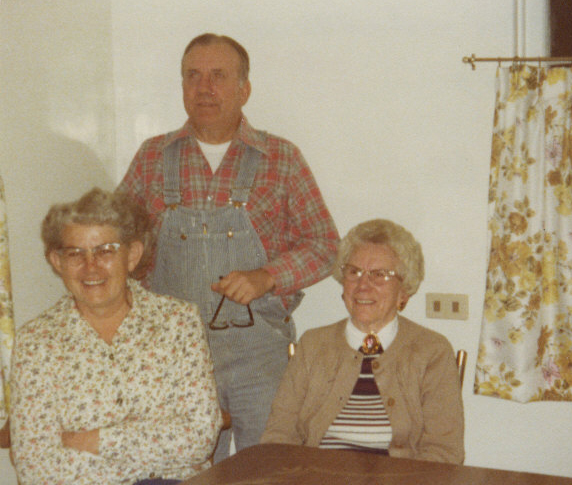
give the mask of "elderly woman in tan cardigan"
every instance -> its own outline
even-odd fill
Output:
[[[417,324],[400,315],[410,297],[415,294],[424,276],[424,262],[420,245],[406,229],[390,221],[377,219],[365,222],[353,228],[342,241],[333,275],[343,286],[342,297],[350,316],[332,325],[306,331],[300,340],[279,387],[261,442],[300,444],[315,447],[358,450],[414,459],[459,463],[464,461],[464,422],[460,383],[453,350],[449,342],[441,335]]]

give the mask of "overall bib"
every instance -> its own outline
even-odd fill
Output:
[[[164,214],[159,236],[155,266],[151,279],[151,289],[156,292],[166,294],[197,303],[207,330],[221,407],[231,414],[236,451],[258,443],[264,429],[272,401],[288,360],[287,351],[288,344],[295,339],[295,327],[290,315],[303,296],[302,291],[295,295],[287,312],[280,297],[268,293],[250,303],[255,325],[247,327],[238,327],[233,324],[246,325],[250,319],[247,307],[225,299],[214,325],[228,327],[220,330],[211,330],[208,325],[222,297],[210,289],[210,285],[233,270],[250,270],[259,268],[268,262],[266,253],[245,209],[262,153],[249,146],[241,158],[238,175],[231,191],[228,206],[208,209],[194,209],[181,206],[179,170],[180,162],[180,144],[176,141],[164,149],[164,200],[168,208]],[[214,458],[216,463],[228,455],[232,430],[225,430],[221,434]]]

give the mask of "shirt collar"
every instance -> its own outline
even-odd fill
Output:
[[[250,146],[263,153],[263,154],[267,154],[268,152],[266,140],[266,132],[255,130],[248,122],[247,118],[243,116],[234,138],[233,141],[238,141]],[[179,130],[170,134],[164,143],[167,145],[175,141],[180,138],[184,138],[190,136],[196,139],[194,135],[192,127],[188,119],[184,126]]]
[[[397,316],[381,329],[377,334],[377,336],[384,350],[387,350],[394,340],[397,334],[398,328],[398,321]],[[364,337],[368,334],[358,329],[353,323],[350,316],[347,321],[345,331],[345,336],[347,341],[351,348],[357,349],[362,345]]]

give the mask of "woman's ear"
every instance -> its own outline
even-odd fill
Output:
[[[60,254],[57,251],[53,250],[48,253],[47,257],[53,269],[57,274],[61,276],[61,272],[62,262]]]
[[[410,295],[408,295],[404,292],[402,292],[400,296],[399,305],[398,304],[398,309],[400,312],[404,310],[406,306],[409,299]]]
[[[136,240],[129,244],[128,251],[128,269],[129,273],[133,272],[139,263],[143,255],[144,249],[144,244],[140,241]]]

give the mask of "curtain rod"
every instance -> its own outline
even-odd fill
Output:
[[[542,62],[554,62],[567,63],[572,62],[572,57],[521,57],[517,56],[511,57],[501,57],[477,58],[474,53],[469,57],[467,56],[463,57],[463,62],[466,63],[471,64],[472,70],[476,70],[475,62],[498,62],[499,64],[503,62],[511,62],[515,63],[524,62],[538,62],[539,64]]]

